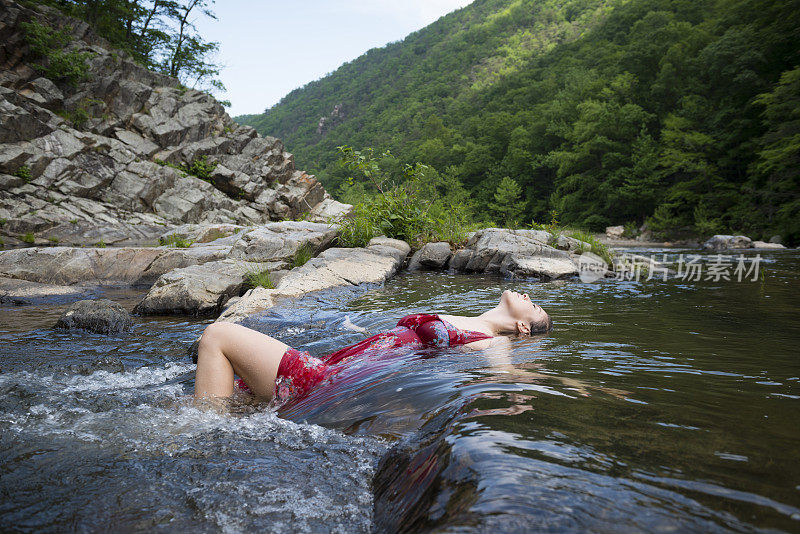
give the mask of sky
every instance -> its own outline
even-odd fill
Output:
[[[474,0],[217,0],[213,9],[219,20],[198,17],[194,22],[204,40],[220,42],[220,52],[215,61],[225,66],[220,77],[228,92],[216,96],[233,104],[227,111],[232,116],[263,112],[292,90],[334,71],[341,65],[358,57],[370,49],[403,39],[407,35],[426,26],[446,14],[468,4]]]

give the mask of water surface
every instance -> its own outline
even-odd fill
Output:
[[[531,531],[798,531],[800,525],[800,364],[797,359],[800,255],[793,251],[762,253],[764,277],[756,282],[671,280],[578,282],[509,281],[498,277],[423,273],[402,275],[381,287],[316,295],[252,318],[247,325],[320,355],[362,338],[341,327],[345,317],[374,331],[390,328],[403,315],[422,311],[474,315],[494,305],[503,288],[525,291],[553,315],[556,328],[551,334],[512,341],[513,374],[492,370],[485,353],[407,351],[351,366],[348,379],[326,385],[312,399],[277,409],[238,398],[226,413],[196,409],[186,398],[193,390],[193,366],[186,350],[208,321],[180,318],[138,318],[133,333],[112,337],[51,329],[64,305],[0,308],[0,459],[0,522],[9,530],[144,530],[240,531],[244,529],[359,532],[405,529]],[[120,290],[109,294],[131,309],[141,295]]]

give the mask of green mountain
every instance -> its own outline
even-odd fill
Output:
[[[467,189],[477,219],[502,219],[502,202],[518,197],[523,222],[549,220],[553,211],[562,222],[600,230],[604,225],[646,221],[653,230],[674,234],[736,231],[767,238],[776,232],[789,242],[800,241],[800,27],[800,1],[752,0],[478,0],[396,43],[370,51],[326,77],[295,90],[263,114],[236,118],[265,135],[281,136],[302,168],[312,169],[333,194],[352,201],[365,190],[361,184],[350,185],[347,170],[338,162],[337,145],[392,151],[387,163],[400,180],[402,164],[419,161],[431,165],[445,184]]]

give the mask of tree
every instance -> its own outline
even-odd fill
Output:
[[[505,175],[500,182],[494,195],[494,202],[489,205],[490,209],[496,213],[502,223],[507,227],[513,227],[517,225],[524,210],[524,205],[521,199],[522,189],[515,180]]]
[[[782,233],[784,240],[793,244],[800,240],[800,157],[800,66],[782,74],[779,82],[771,92],[759,94],[755,102],[764,107],[763,115],[764,123],[768,130],[759,140],[758,160],[752,165],[753,178],[748,188],[755,196],[754,200],[757,207],[774,230]]]

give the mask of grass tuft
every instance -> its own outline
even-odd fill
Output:
[[[252,270],[247,272],[244,279],[244,283],[245,287],[253,289],[259,287],[263,287],[269,289],[275,289],[275,285],[271,279],[269,271],[265,269],[263,270]]]

